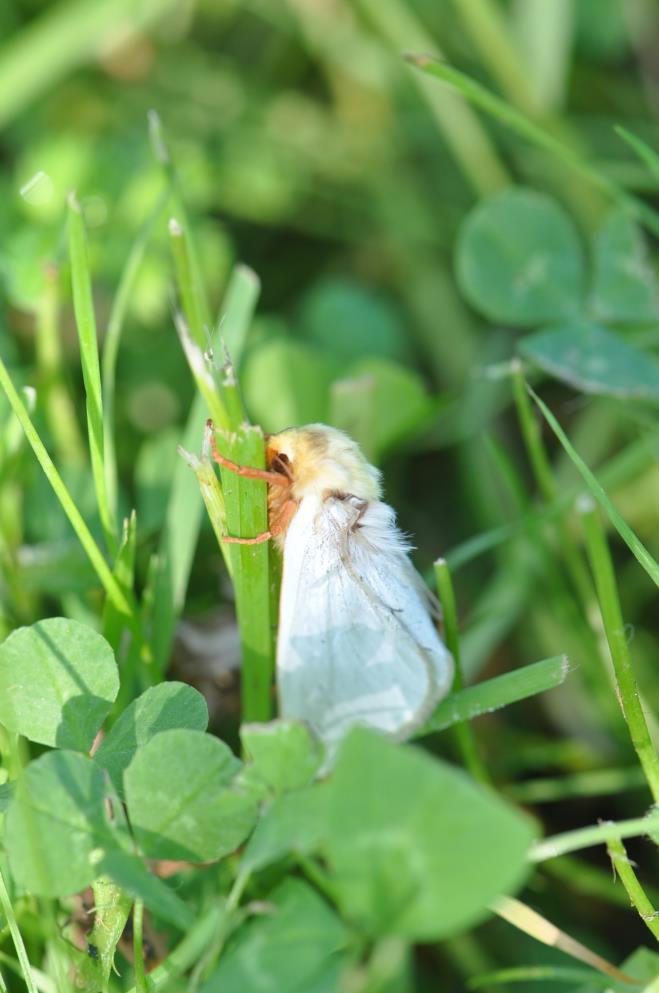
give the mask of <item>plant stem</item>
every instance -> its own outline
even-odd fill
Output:
[[[144,965],[143,940],[143,901],[139,898],[135,900],[133,911],[133,943],[134,961],[135,987],[138,993],[147,993],[148,988],[147,983]]]
[[[461,690],[464,685],[460,653],[459,632],[455,596],[450,573],[446,561],[440,557],[434,565],[438,595],[442,605],[446,644],[453,657],[454,663],[454,676],[452,692]],[[476,739],[470,724],[464,720],[455,725],[454,734],[465,766],[475,778],[483,782],[489,782],[489,775],[478,751]]]
[[[611,839],[606,846],[614,871],[619,877],[633,905],[641,918],[656,939],[659,940],[659,914],[655,909],[635,874],[633,866],[627,855],[623,842],[619,839]]]
[[[654,809],[644,817],[617,822],[609,822],[562,833],[542,840],[533,845],[529,853],[529,861],[537,863],[585,848],[615,840],[656,832],[659,828],[659,810]]]
[[[600,610],[612,659],[619,701],[627,724],[632,742],[644,772],[655,803],[659,803],[659,758],[652,742],[640,699],[626,636],[611,557],[605,535],[593,501],[586,497],[581,500],[579,505],[583,523],[587,549],[598,594]]]

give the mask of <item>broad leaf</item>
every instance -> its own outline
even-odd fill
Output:
[[[228,747],[217,738],[199,731],[178,729],[161,732],[139,749],[124,774],[124,786],[130,820],[138,843],[146,857],[200,861],[217,859],[234,850],[245,838],[255,823],[257,800],[232,784],[241,764]]]
[[[339,974],[343,965],[347,936],[344,926],[329,905],[309,886],[300,880],[288,878],[268,898],[269,910],[249,921],[236,934],[230,948],[224,953],[217,969],[201,987],[200,993],[215,993],[220,990],[253,993],[326,993],[339,989]]]
[[[0,721],[5,727],[41,744],[83,751],[88,751],[117,694],[119,686],[118,672],[113,653],[106,640],[90,628],[78,622],[61,618],[51,618],[14,631],[0,647]]]
[[[613,332],[583,320],[575,321],[567,325],[537,332],[526,337],[519,345],[519,352],[529,361],[559,379],[584,392],[608,395],[625,399],[659,401],[659,363],[651,356],[628,344]]]
[[[242,857],[241,865],[251,871],[258,870],[291,854],[309,854],[317,850],[325,838],[329,795],[326,783],[282,795],[275,800],[259,821]]]
[[[98,873],[91,854],[100,846],[107,850],[120,846],[108,818],[106,780],[103,770],[90,759],[71,751],[48,752],[30,764],[17,782],[6,817],[5,842],[14,879],[23,888],[39,896],[61,897],[77,892],[89,885]]]
[[[655,275],[649,260],[640,227],[624,209],[618,208],[610,213],[594,240],[594,274],[590,305],[596,317],[607,321],[637,321],[656,320],[659,316],[659,300]]]
[[[249,762],[242,776],[255,785],[260,784],[265,792],[275,795],[304,787],[311,783],[322,762],[322,746],[305,724],[293,720],[278,720],[267,723],[252,723],[243,725],[240,734],[245,754]]]
[[[512,188],[496,194],[473,209],[464,223],[458,239],[456,261],[458,278],[462,291],[473,306],[491,320],[516,326],[527,326],[577,315],[581,306],[583,291],[583,262],[580,241],[571,220],[559,204],[546,195],[524,188]]]
[[[172,681],[149,688],[126,708],[103,741],[94,756],[95,760],[107,770],[117,791],[123,795],[123,773],[130,763],[138,748],[144,745],[158,733],[175,728],[187,728],[193,730],[204,731],[208,723],[208,710],[204,697],[188,684]]]
[[[327,854],[340,908],[345,916],[372,936],[397,935],[415,941],[434,940],[456,932],[485,916],[494,897],[516,890],[526,874],[526,856],[534,834],[529,820],[462,772],[411,746],[400,746],[366,729],[354,729],[341,746],[330,787]]]

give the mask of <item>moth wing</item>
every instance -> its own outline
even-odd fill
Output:
[[[396,527],[392,508],[376,501],[365,504],[350,498],[330,498],[321,502],[310,497],[304,498],[286,534],[277,653],[278,689],[282,716],[305,720],[330,747],[354,724],[368,725],[402,739],[423,722],[450,686],[453,670],[452,659],[435,630],[421,580],[408,558],[408,548]]]

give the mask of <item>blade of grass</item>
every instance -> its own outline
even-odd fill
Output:
[[[506,169],[487,133],[469,107],[458,96],[434,92],[419,78],[416,85],[442,135],[448,144],[465,177],[478,195],[484,196],[510,183]],[[426,49],[436,49],[433,38],[427,32],[410,7],[401,0],[388,0],[387,4],[375,0],[353,0],[356,6],[362,9],[377,31],[396,51],[400,51],[401,44]]]
[[[594,796],[616,795],[624,791],[633,790],[646,786],[646,780],[643,771],[636,766],[618,769],[596,769],[564,776],[533,779],[510,784],[506,789],[506,795],[517,802],[530,804],[549,803],[581,797]]]
[[[246,265],[239,263],[234,266],[225,292],[217,322],[222,339],[236,369],[240,368],[248,331],[260,292],[260,281],[258,275]]]
[[[120,612],[130,618],[135,619],[134,606],[125,595],[109,567],[48,453],[12,381],[4,362],[0,359],[0,385],[3,389],[44,472],[99,578],[108,596]]]
[[[417,731],[415,737],[420,737],[449,727],[459,722],[473,719],[529,697],[562,685],[570,670],[569,661],[565,656],[558,656],[540,661],[456,692],[443,700],[423,727]]]
[[[38,305],[36,328],[36,354],[42,390],[45,395],[45,409],[57,456],[61,463],[83,463],[85,459],[85,450],[74,407],[63,380],[63,366],[58,317],[59,305],[59,270],[51,264],[46,269],[43,292]]]
[[[135,510],[128,518],[124,520],[122,538],[115,562],[113,572],[116,579],[127,598],[131,596],[133,590],[137,532],[137,523]],[[107,600],[104,606],[101,625],[101,632],[113,649],[117,658],[119,658],[123,633],[125,629],[125,617],[119,612],[111,601]]]
[[[569,457],[583,478],[591,494],[604,511],[611,523],[625,543],[655,584],[659,585],[659,565],[634,532],[617,511],[599,481],[577,453],[553,414],[531,387],[527,385],[527,389]]]
[[[659,759],[652,742],[640,699],[625,630],[612,561],[605,535],[594,504],[589,497],[583,497],[579,503],[588,553],[599,599],[599,605],[613,665],[617,688],[617,694],[629,731],[632,742],[645,775],[655,803],[659,803]]]
[[[614,874],[618,875],[633,905],[641,918],[655,938],[659,941],[659,914],[655,909],[638,879],[634,871],[633,864],[628,858],[626,850],[622,841],[618,839],[611,839],[607,845],[607,850],[612,863]]]
[[[73,68],[95,57],[99,49],[99,40],[107,38],[118,28],[127,31],[147,26],[160,18],[165,10],[174,7],[173,0],[141,0],[140,4],[131,0],[97,0],[93,5],[86,0],[69,0],[44,7],[44,12],[29,19],[23,28],[4,44],[0,53],[0,127],[6,125],[34,99],[64,76]]]
[[[512,925],[545,945],[555,948],[589,965],[600,972],[617,980],[635,985],[640,985],[637,980],[628,976],[611,963],[557,927],[544,917],[520,901],[509,897],[500,897],[492,907],[495,913]]]
[[[231,544],[237,616],[241,635],[242,663],[241,696],[243,721],[268,721],[272,713],[271,687],[273,675],[274,644],[273,639],[274,625],[271,616],[270,573],[270,550],[269,541],[254,545]],[[221,478],[226,506],[227,526],[230,536],[253,537],[267,530],[268,526],[266,485],[263,481],[245,478],[221,467]],[[223,454],[234,461],[259,468],[266,467],[263,436],[259,428],[246,425],[231,433],[218,433],[218,446]]]
[[[97,503],[108,549],[112,557],[117,553],[117,530],[116,517],[111,510],[105,476],[105,455],[103,409],[98,345],[88,258],[86,231],[81,209],[72,193],[68,202],[68,237],[74,309],[80,347],[80,354],[86,398],[86,407],[90,456]]]
[[[442,607],[446,646],[450,651],[454,661],[454,677],[451,693],[458,692],[463,689],[464,683],[461,663],[458,620],[454,591],[449,569],[444,559],[438,559],[434,565],[436,583],[438,594]],[[489,782],[489,775],[479,753],[475,736],[469,723],[459,720],[455,726],[455,737],[465,766],[475,778],[485,782]]]
[[[574,169],[615,200],[625,205],[636,218],[646,225],[653,234],[659,236],[659,213],[592,166],[581,154],[568,146],[495,95],[485,87],[453,67],[429,55],[421,54],[409,54],[405,56],[410,63],[423,72],[444,82],[477,106],[521,136],[552,154],[559,160]]]
[[[659,830],[659,809],[653,809],[643,817],[617,822],[609,822],[565,832],[542,840],[533,844],[528,856],[532,862],[537,863],[586,848],[630,837],[649,835]]]
[[[101,373],[103,402],[105,461],[105,475],[110,511],[115,519],[117,512],[117,470],[114,431],[114,410],[116,366],[119,347],[129,300],[149,239],[167,201],[168,191],[164,191],[159,197],[133,243],[122,271],[117,289],[111,306],[101,358]]]
[[[507,968],[475,976],[467,981],[467,989],[472,990],[482,989],[492,985],[506,985],[510,983],[531,982],[537,981],[567,983],[578,983],[583,984],[598,981],[603,985],[607,982],[597,973],[590,969],[584,969],[548,965],[544,966],[524,966]]]
[[[202,510],[199,487],[188,466],[181,459],[175,467],[159,551],[159,568],[155,579],[152,611],[154,650],[158,670],[162,673],[168,659],[177,620],[183,607],[192,561],[201,524]],[[258,282],[246,275],[250,271],[243,268],[243,274],[238,280],[238,287],[227,301],[224,311],[224,322],[231,331],[237,350],[236,361],[240,360],[249,325],[258,297]],[[193,452],[198,450],[208,415],[208,411],[203,396],[197,393],[181,441],[181,448]],[[217,328],[210,343],[211,352],[220,347],[219,333]]]
[[[0,871],[0,906],[10,931],[20,965],[23,978],[29,993],[37,993],[28,956],[5,883],[2,873]]]
[[[628,143],[647,167],[651,174],[655,179],[659,179],[659,155],[649,146],[642,140],[622,126],[616,126],[614,129],[619,136]]]

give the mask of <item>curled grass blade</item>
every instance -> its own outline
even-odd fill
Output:
[[[531,387],[527,385],[528,390],[555,435],[582,477],[595,501],[599,504],[615,529],[638,561],[656,585],[659,585],[659,565],[635,533],[618,512],[605,491],[593,473],[576,451],[553,414]]]

